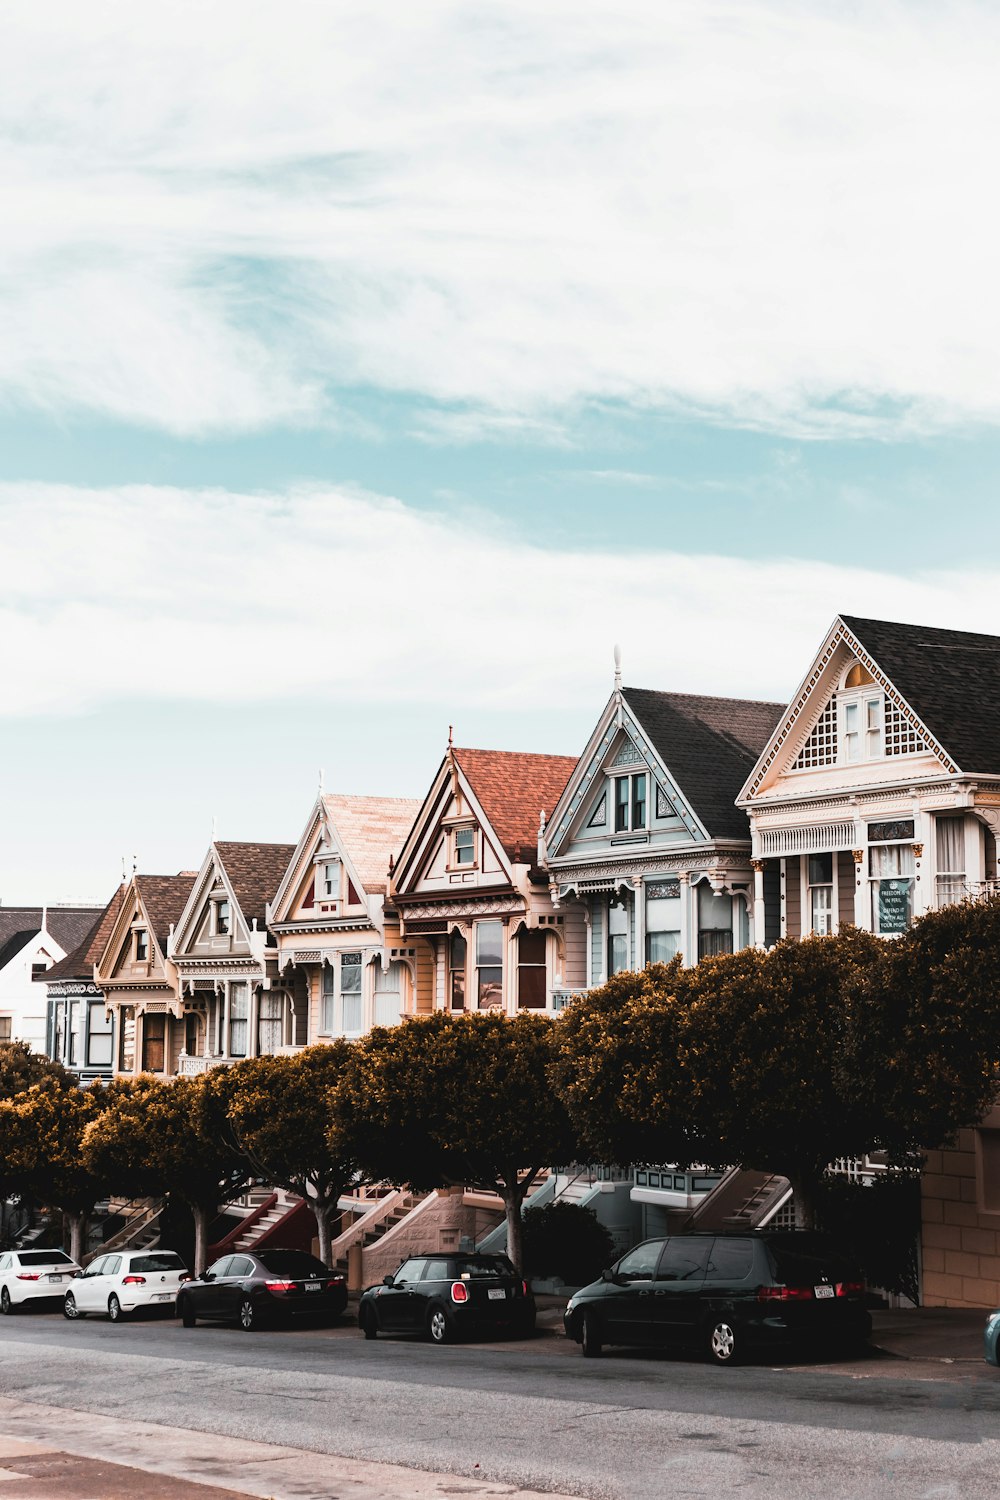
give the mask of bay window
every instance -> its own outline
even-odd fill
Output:
[[[502,1004],[503,923],[496,921],[485,921],[476,923],[477,1006],[481,1010],[499,1008]]]

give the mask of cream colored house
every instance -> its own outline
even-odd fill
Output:
[[[134,874],[120,893],[113,921],[104,932],[104,941],[93,962],[93,982],[112,1017],[112,1072],[131,1075],[149,1071],[167,1078],[177,1074],[180,1055],[196,1033],[185,1015],[175,966],[168,955],[171,934],[192,889],[195,872],[189,871],[173,876]]]
[[[417,964],[429,962],[413,945],[402,945],[396,916],[385,900],[390,866],[402,846],[420,806],[416,800],[320,794],[279,887],[265,914],[277,948],[277,968],[283,985],[302,999],[308,1010],[308,1038],[311,1043],[358,1036],[375,1025],[391,1025],[416,1011]]]

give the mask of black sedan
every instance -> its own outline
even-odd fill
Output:
[[[403,1262],[394,1274],[364,1292],[359,1305],[359,1326],[369,1340],[379,1333],[421,1333],[440,1345],[466,1333],[508,1333],[522,1337],[534,1332],[536,1306],[528,1283],[519,1276],[505,1255],[467,1254],[414,1257]]]
[[[248,1332],[264,1322],[275,1322],[298,1316],[331,1317],[342,1314],[347,1302],[346,1280],[340,1273],[332,1271],[312,1255],[298,1250],[265,1249],[255,1254],[244,1252],[220,1258],[198,1277],[184,1284],[176,1300],[177,1313],[186,1328],[193,1327],[197,1320],[234,1322]]]

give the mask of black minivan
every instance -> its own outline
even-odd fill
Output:
[[[580,1344],[586,1357],[600,1355],[603,1345],[698,1346],[717,1364],[736,1364],[749,1350],[783,1344],[861,1349],[871,1333],[871,1317],[865,1305],[863,1278],[826,1237],[809,1231],[761,1231],[752,1233],[676,1235],[647,1241],[627,1253],[599,1279],[570,1298],[564,1317],[566,1334]]]

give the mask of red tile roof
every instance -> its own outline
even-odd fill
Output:
[[[492,828],[512,862],[535,866],[537,855],[537,837],[541,811],[550,815],[577,763],[576,757],[459,748],[454,746],[452,754],[484,811]]]

